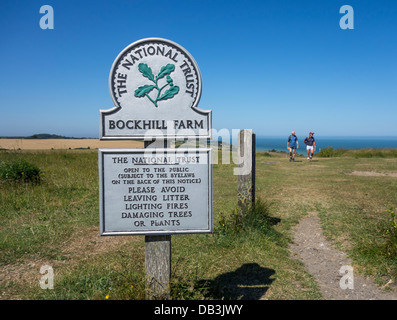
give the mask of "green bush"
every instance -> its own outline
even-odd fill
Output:
[[[397,149],[373,149],[369,148],[363,149],[342,149],[344,148],[335,149],[331,146],[321,149],[318,154],[319,157],[338,157],[342,156],[346,157],[365,158],[389,158],[389,157],[393,158],[397,157]]]
[[[356,150],[351,150],[352,156],[354,156],[357,158],[385,158],[390,157],[394,158],[397,157],[397,149],[360,149]]]
[[[26,182],[39,183],[41,179],[40,176],[41,170],[37,166],[33,165],[22,159],[15,159],[10,161],[4,161],[0,162],[0,179],[5,180],[11,180],[15,181]]]
[[[229,219],[226,218],[224,214],[220,213],[220,221],[219,219],[220,229],[221,233],[231,233],[233,234],[242,232],[240,231],[258,230],[266,232],[271,229],[272,225],[276,224],[278,219],[270,216],[270,205],[268,202],[258,199],[253,206],[247,206],[243,211],[235,209],[233,213],[229,216]]]
[[[272,157],[272,155],[268,152],[260,152],[256,155],[260,156],[265,157]]]
[[[331,146],[328,146],[328,147],[321,149],[318,154],[319,157],[337,157],[342,155],[347,151],[344,149],[335,149]]]

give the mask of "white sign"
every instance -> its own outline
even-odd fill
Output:
[[[99,154],[100,222],[100,235],[139,235],[162,234],[191,233],[212,233],[212,153],[211,149],[100,149]]]
[[[148,38],[133,43],[124,49],[115,60],[112,66],[109,78],[110,93],[115,107],[108,110],[100,110],[100,139],[116,139],[171,138],[184,137],[211,138],[211,110],[203,110],[198,108],[202,87],[200,71],[193,57],[181,46],[171,41],[158,38]]]

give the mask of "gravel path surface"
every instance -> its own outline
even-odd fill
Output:
[[[315,278],[325,299],[330,300],[397,300],[397,292],[386,292],[382,290],[369,280],[354,272],[354,270],[351,266],[351,260],[347,257],[345,253],[334,248],[331,245],[324,236],[321,227],[319,218],[315,215],[310,215],[302,220],[295,228],[294,233],[294,240],[290,248],[296,258],[304,262],[307,269]]]

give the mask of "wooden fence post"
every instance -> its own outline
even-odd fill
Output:
[[[255,147],[256,139],[255,134],[252,130],[244,129],[245,130],[240,130],[238,140],[238,156],[239,162],[237,170],[238,174],[238,211],[241,213],[247,206],[254,205],[255,201],[255,157],[256,145]]]

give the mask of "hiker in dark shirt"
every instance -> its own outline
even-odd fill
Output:
[[[288,149],[290,154],[290,160],[288,161],[295,161],[295,150],[299,148],[299,144],[297,136],[295,135],[295,131],[292,131],[292,132],[288,139],[287,146]]]
[[[312,160],[314,152],[316,148],[316,145],[314,137],[313,138],[314,133],[312,132],[310,132],[308,137],[305,138],[304,143],[306,144],[307,148],[307,160]]]

